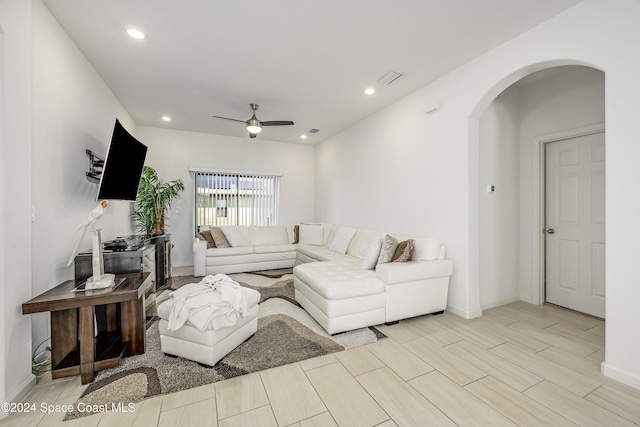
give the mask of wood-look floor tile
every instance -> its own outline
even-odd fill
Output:
[[[605,377],[601,374],[600,367],[601,363],[594,359],[582,357],[576,355],[572,353],[557,347],[551,347],[536,354],[537,355],[556,364],[564,367],[599,382],[605,381]]]
[[[524,394],[530,397],[579,425],[587,427],[590,426],[598,427],[605,426],[614,426],[618,427],[631,426],[636,425],[631,422],[585,399],[581,398],[554,384],[548,381],[544,381],[524,392]]]
[[[416,340],[403,344],[404,347],[459,385],[462,386],[474,381],[487,375],[487,373],[479,369],[466,361],[443,348],[435,345],[425,337],[421,339]]]
[[[606,360],[605,355],[605,351],[603,350],[599,350],[588,356],[587,357],[587,358],[592,359],[600,363],[604,362]]]
[[[317,415],[289,426],[287,427],[337,427],[337,425],[330,413],[324,411],[324,413]]]
[[[160,419],[158,426],[163,427],[202,426],[203,427],[211,426],[213,427],[217,426],[217,419],[215,399],[207,399],[189,405],[181,406],[165,412],[161,412]]]
[[[298,362],[301,368],[305,371],[329,364],[336,363],[337,361],[335,354],[328,354],[326,355],[320,356]]]
[[[400,344],[388,339],[382,340],[368,346],[367,347],[374,355],[405,380],[417,377],[433,370],[434,368],[412,353]]]
[[[421,336],[429,339],[437,345],[442,347],[462,340],[462,337],[443,327],[437,322],[437,316],[424,316],[407,320],[406,322],[409,327],[417,331]]]
[[[496,324],[492,319],[485,319],[474,324],[474,329],[478,329],[488,334],[491,334],[502,339],[504,342],[508,342],[524,350],[535,353],[551,346],[551,344],[534,338],[519,331],[500,324]]]
[[[488,376],[480,380],[466,386],[465,389],[471,392],[496,410],[504,415],[518,425],[535,427],[542,426],[548,427],[555,426],[568,426],[575,427],[575,424],[543,405],[519,392],[490,376]]]
[[[394,421],[390,420],[389,420],[375,426],[376,427],[398,427],[398,426]]]
[[[477,397],[447,378],[438,371],[434,371],[420,377],[410,380],[409,384],[424,396],[440,410],[459,426],[480,426],[484,425],[497,426],[516,426],[513,422],[485,403]]]
[[[238,414],[228,418],[222,419],[218,422],[218,427],[279,427],[270,406],[267,406],[262,407]]]
[[[605,338],[605,327],[604,323],[602,324],[594,327],[585,331],[588,334],[594,335],[603,339]]]
[[[390,369],[385,367],[359,376],[356,378],[386,412],[398,426],[454,426],[456,425],[428,400]]]
[[[509,306],[526,311],[535,315],[544,317],[555,320],[559,323],[577,330],[585,331],[594,327],[602,323],[602,320],[598,319],[575,312],[550,305],[535,305],[523,302],[519,302]]]
[[[216,399],[218,418],[222,419],[264,406],[270,404],[259,373],[252,373],[216,383]]]
[[[601,407],[617,414],[628,420],[640,425],[640,390],[632,389],[626,385],[624,390],[618,382],[618,386],[605,384],[586,396],[586,399]]]
[[[408,322],[403,320],[396,324],[392,325],[380,325],[376,326],[380,331],[396,342],[400,343],[416,339],[421,337],[421,334],[410,326]]]
[[[329,411],[339,426],[352,427],[358,426],[367,427],[375,425],[390,418],[363,388],[357,380],[339,363],[335,363],[307,371],[306,374]]]
[[[599,336],[586,332],[588,331],[576,330],[563,324],[558,324],[547,328],[547,330],[565,338],[586,344],[597,348],[598,349],[604,349],[605,341],[604,337]]]
[[[100,427],[153,427],[157,426],[160,418],[163,400],[161,396],[147,399],[135,404],[135,408],[134,412],[107,412],[103,414],[99,424]],[[68,424],[65,422],[65,426]]]
[[[601,385],[601,383],[597,381],[579,374],[569,369],[551,362],[540,356],[529,353],[510,344],[504,344],[489,350],[489,351],[510,362],[526,369],[545,379],[555,383],[579,396],[583,397]]]
[[[163,396],[162,410],[163,412],[172,410],[181,406],[188,405],[203,400],[215,398],[215,384],[208,384],[206,385],[177,392],[169,394]]]
[[[557,323],[557,320],[548,318],[544,316],[537,315],[514,307],[510,305],[507,305],[498,307],[492,309],[493,312],[500,314],[523,321],[540,328],[545,328]]]
[[[278,424],[285,426],[308,418],[326,411],[327,410],[322,401],[307,378],[304,372],[298,364],[291,364],[259,372]]]
[[[362,346],[336,353],[335,354],[337,360],[354,376],[356,376],[385,366],[385,364],[372,353],[368,350],[368,346]]]
[[[468,341],[472,342],[478,346],[487,349],[501,344],[505,342],[505,340],[491,334],[486,333],[476,326],[477,320],[476,322],[463,319],[457,316],[441,316],[435,321],[452,332]]]
[[[454,354],[516,390],[521,392],[543,380],[542,378],[519,366],[507,361],[492,353],[466,341],[462,341],[445,347],[446,350]]]
[[[599,349],[599,347],[577,341],[560,335],[548,329],[543,329],[529,323],[521,321],[511,324],[508,327],[521,332],[524,334],[574,353],[581,356],[585,357],[593,353]]]

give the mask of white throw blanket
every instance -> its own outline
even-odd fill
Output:
[[[168,330],[175,331],[181,328],[187,320],[201,331],[210,327],[216,330],[225,327],[235,325],[238,319],[247,315],[249,309],[245,293],[245,289],[226,275],[222,274],[205,276],[200,283],[193,283],[183,286],[175,291],[172,296],[174,300],[173,306],[168,319]]]

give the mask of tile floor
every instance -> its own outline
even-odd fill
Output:
[[[551,306],[537,306],[518,302],[485,311],[482,317],[468,321],[449,313],[438,316],[424,316],[379,328],[390,338],[373,344],[173,394],[151,398],[136,404],[134,413],[105,413],[63,423],[61,413],[12,414],[0,422],[0,426],[137,426],[350,426],[515,426],[615,426],[640,425],[640,392],[600,375],[600,364],[604,359],[604,321]],[[83,390],[78,377],[41,382],[25,400],[33,403],[72,404]]]

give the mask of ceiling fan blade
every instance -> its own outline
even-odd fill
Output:
[[[238,122],[245,123],[247,122],[243,120],[234,119],[225,117],[217,116],[213,116],[211,117],[221,119],[234,121]]]
[[[264,126],[277,126],[290,125],[294,125],[294,122],[292,121],[263,121],[262,124]]]

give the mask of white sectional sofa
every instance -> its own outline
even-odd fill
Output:
[[[294,267],[295,300],[331,334],[427,314],[441,312],[446,309],[449,279],[452,273],[452,262],[444,258],[444,247],[435,239],[391,236],[382,231],[323,224],[300,224],[298,240],[294,237],[293,227],[220,227],[229,238],[230,248],[206,248],[206,242],[196,239],[194,243],[194,272],[196,276],[220,273],[246,272],[279,268]],[[409,252],[406,244],[411,240],[414,247],[410,259],[405,262],[390,262],[389,251],[395,252],[394,242],[405,242],[404,259]]]
[[[220,228],[228,240],[230,247],[220,248],[207,248],[207,242],[196,238],[193,245],[194,276],[203,276],[220,273],[227,274],[294,267],[296,263],[296,247],[286,226],[224,226]],[[290,227],[292,234],[294,227]]]

